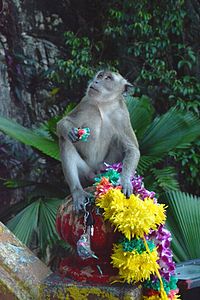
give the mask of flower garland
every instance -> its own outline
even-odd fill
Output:
[[[109,221],[129,240],[134,237],[139,238],[143,237],[145,233],[149,235],[150,229],[156,230],[159,224],[163,224],[164,220],[165,220],[164,205],[155,205],[154,200],[146,197],[143,201],[138,196],[132,194],[128,200],[123,193],[118,189],[112,188],[107,191],[107,193],[96,199],[96,205],[104,209],[104,218]]]
[[[122,163],[111,165],[106,164],[106,168],[95,178],[96,184],[95,199],[96,206],[102,208],[104,218],[113,224],[118,231],[122,233],[124,237],[119,243],[114,245],[113,252],[111,257],[113,266],[119,269],[119,276],[124,282],[131,283],[143,282],[144,292],[143,300],[174,300],[179,298],[175,275],[175,265],[172,259],[172,253],[170,249],[171,234],[164,226],[166,218],[165,211],[166,207],[162,204],[158,204],[154,193],[145,189],[142,181],[142,177],[136,175],[131,178],[134,193],[127,199],[121,191],[120,180],[120,174],[122,170]]]

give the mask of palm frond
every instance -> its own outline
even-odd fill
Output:
[[[4,180],[4,183],[3,183],[5,187],[12,189],[20,188],[24,187],[33,186],[31,185],[36,185],[37,183],[32,181],[26,180],[10,179]]]
[[[134,97],[128,96],[126,98],[126,102],[130,117],[131,123],[132,126],[137,136],[137,137],[139,141],[143,135],[143,134],[147,127],[152,121],[154,112],[154,109],[150,102],[149,98],[145,96],[143,96],[139,99]]]
[[[188,147],[188,145],[198,137],[200,136],[200,120],[191,113],[178,111],[174,109],[170,109],[169,111],[160,117],[156,117],[152,123],[148,127],[144,134],[143,138],[140,142],[140,150],[143,155],[152,156],[162,156],[167,154],[170,150],[178,148],[183,148]]]
[[[169,166],[161,169],[151,168],[151,172],[156,180],[157,184],[164,190],[166,191],[170,191],[174,190],[174,191],[179,189],[179,184],[175,177],[176,177],[176,172],[174,167]]]
[[[174,168],[170,166],[166,167],[161,168],[163,169],[158,169],[152,166],[150,166],[143,176],[144,176],[144,183],[148,190],[151,190],[156,191],[157,196],[164,191],[179,190],[179,184],[177,180],[176,179],[176,173]]]
[[[0,131],[1,131],[13,138],[27,145],[29,145],[39,150],[43,153],[57,160],[60,160],[59,149],[58,144],[50,139],[46,137],[40,135],[31,130],[24,127],[20,125],[13,121],[7,119],[3,117],[0,117]]]
[[[39,128],[35,129],[38,130],[35,132],[38,132],[44,136],[45,136],[53,140],[55,140],[57,141],[56,129],[58,121],[60,121],[62,117],[61,115],[58,115],[51,118],[45,122],[41,124]]]
[[[167,220],[166,224],[169,230],[171,231],[173,239],[172,240],[172,249],[174,254],[174,258],[179,262],[191,259],[199,258],[200,252],[200,197],[195,196],[179,191],[173,191],[162,194],[160,201],[168,205],[167,214]]]
[[[55,243],[59,238],[55,228],[56,217],[57,211],[63,200],[57,199],[42,199],[44,200],[39,199],[29,205],[25,208],[7,223],[8,228],[24,243],[28,246],[30,245],[33,234],[35,232],[37,233],[39,249],[40,248],[44,254],[47,246]]]
[[[7,180],[3,180],[3,185],[10,189],[15,189],[33,186],[31,193],[30,199],[35,198],[43,197],[46,198],[55,198],[53,197],[64,198],[66,195],[67,191],[68,191],[66,187],[61,184],[55,183],[57,182],[51,183],[34,181],[26,180],[13,179],[9,179]]]
[[[146,171],[147,170],[154,164],[162,161],[163,159],[163,157],[158,157],[142,155],[140,158],[138,166],[137,165],[137,170],[139,174],[143,175]]]
[[[76,107],[77,103],[74,102],[70,102],[66,107],[63,114],[63,117],[67,115]]]
[[[34,231],[37,227],[39,215],[40,201],[37,201],[29,205],[20,212],[12,219],[7,223],[8,228],[21,240],[24,244],[29,245],[30,241],[31,241],[31,237]]]
[[[69,114],[74,108],[76,105],[76,103],[70,102],[66,107],[63,114],[59,115],[56,115],[52,117],[48,120],[41,124],[38,128],[34,129],[34,133],[35,132],[40,135],[40,136],[45,137],[53,141],[57,142],[58,140],[56,132],[57,123],[65,116]]]

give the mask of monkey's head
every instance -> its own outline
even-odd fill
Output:
[[[91,83],[89,85],[87,91],[87,95],[92,98],[100,102],[106,102],[114,100],[127,91],[128,87],[132,86],[129,82],[118,73],[107,71],[99,71],[95,76]]]

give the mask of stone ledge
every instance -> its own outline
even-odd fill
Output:
[[[127,300],[140,300],[142,295],[141,287],[138,287],[125,284],[101,285],[89,284],[77,282],[67,278],[64,278],[57,274],[53,274],[45,264],[41,261],[24,245],[0,222],[0,299],[3,300],[60,300]]]
[[[141,287],[134,286],[126,284],[112,284],[108,285],[100,284],[102,285],[82,283],[66,278],[63,278],[59,275],[55,274],[51,274],[43,283],[41,289],[41,299],[62,300],[113,300],[140,300],[142,297],[142,292]]]
[[[0,299],[3,300],[27,300],[32,300],[32,297],[28,291],[24,288],[23,283],[22,283],[15,278],[11,277],[9,272],[6,272],[0,265]]]
[[[8,291],[12,294],[16,296],[16,299],[24,300],[34,299],[32,300],[38,299],[39,295],[40,287],[41,282],[49,275],[52,273],[48,267],[41,261],[24,245],[1,223],[0,224],[0,284],[0,288],[1,292]]]

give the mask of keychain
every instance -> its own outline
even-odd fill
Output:
[[[89,199],[88,202],[85,203],[84,208],[84,231],[77,242],[77,251],[79,256],[84,260],[90,258],[94,258],[98,259],[98,258],[91,249],[91,245],[90,236],[92,236],[94,232],[94,226],[93,228],[94,221],[91,212],[88,212],[86,208],[87,204],[89,204]]]
[[[86,223],[87,229],[89,226],[90,231],[90,235],[93,236],[94,234],[94,220],[91,212],[89,210]]]

